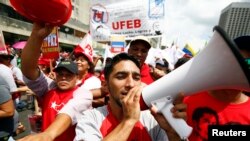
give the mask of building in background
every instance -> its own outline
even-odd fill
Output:
[[[230,37],[230,38],[234,39],[236,37],[244,35],[250,35],[250,2],[234,2],[222,10],[219,21],[219,26],[221,26],[227,33]]]
[[[72,13],[71,17],[68,22],[63,25],[64,26],[59,27],[59,43],[62,50],[71,51],[75,45],[77,45],[88,31],[89,31],[89,4],[90,0],[72,0]],[[10,4],[9,0],[0,0],[0,28],[3,32],[6,44],[10,44],[11,45],[16,42],[19,41],[23,40],[27,40],[29,35],[30,35],[32,27],[32,22],[22,16],[15,11],[13,9]]]

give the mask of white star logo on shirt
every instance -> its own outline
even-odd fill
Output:
[[[64,105],[64,103],[58,104],[57,105],[56,101],[55,101],[51,103],[51,107],[49,107],[53,109],[58,112],[60,111],[60,110]]]
[[[57,105],[55,101],[53,103],[52,101],[51,108],[55,109]]]

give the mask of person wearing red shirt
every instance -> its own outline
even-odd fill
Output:
[[[119,140],[126,141],[155,141],[180,140],[180,138],[172,128],[168,124],[162,114],[156,113],[155,107],[151,109],[151,115],[149,110],[140,111],[140,106],[139,102],[140,96],[142,89],[145,84],[141,83],[140,64],[137,59],[126,53],[120,53],[112,58],[111,62],[107,64],[104,70],[105,79],[110,93],[110,100],[108,104],[104,106],[84,111],[81,118],[78,121],[76,131],[76,136],[74,141],[94,141],[98,140],[109,141],[114,141]],[[185,105],[182,104],[180,99],[172,110],[174,117],[185,118],[185,111],[184,113]]]
[[[48,77],[39,69],[38,64],[38,59],[40,56],[40,52],[42,43],[45,37],[49,35],[53,27],[44,24],[38,23],[34,23],[32,32],[22,52],[22,56],[21,69],[23,73],[25,82],[30,89],[38,96],[38,100],[41,106],[42,112],[42,131],[50,135],[45,138],[40,134],[37,134],[37,136],[31,135],[21,140],[30,140],[34,141],[35,139],[61,141],[72,141],[75,135],[75,125],[71,124],[75,122],[77,117],[76,113],[77,114],[82,112],[87,109],[92,108],[91,105],[93,98],[93,94],[81,87],[77,87],[78,68],[76,63],[70,60],[63,60],[55,67],[54,71],[56,75],[55,81]],[[73,114],[76,118],[72,118],[65,114],[59,114],[59,112],[63,110],[65,113],[69,113],[73,112],[64,105],[70,104],[69,100],[74,98],[78,99],[78,101],[74,103],[74,108],[77,112]],[[54,122],[58,118],[63,119],[58,122]],[[58,128],[51,130],[53,128],[52,124]]]
[[[145,84],[149,84],[153,82],[155,80],[151,77],[150,72],[150,68],[145,62],[146,59],[148,54],[149,50],[151,47],[149,40],[144,36],[138,36],[131,40],[128,51],[128,54],[131,55],[137,59],[140,63],[141,68],[140,70],[142,83],[143,81]]]

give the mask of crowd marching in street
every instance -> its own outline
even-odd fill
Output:
[[[142,91],[146,87],[165,77],[183,69],[183,66],[197,56],[191,56],[185,52],[176,58],[174,64],[167,59],[161,56],[163,52],[149,56],[150,52],[156,48],[151,45],[148,37],[141,35],[133,37],[129,42],[126,51],[121,52],[109,57],[105,58],[101,55],[93,54],[93,48],[87,44],[75,46],[71,52],[60,52],[58,60],[49,59],[43,56],[41,50],[44,39],[51,33],[55,25],[34,21],[32,30],[30,36],[21,49],[17,49],[10,45],[4,45],[7,51],[0,53],[0,141],[16,140],[21,141],[97,141],[101,140],[114,141],[177,141],[181,140],[200,141],[204,141],[208,140],[208,127],[211,125],[250,125],[250,115],[249,111],[250,103],[249,94],[245,89],[235,88],[229,89],[203,90],[190,95],[185,95],[185,91],[180,88],[173,100],[173,106],[168,114],[175,119],[184,120],[186,124],[193,128],[190,135],[184,138],[176,131],[162,113],[158,111],[157,107],[154,105],[145,110],[141,110]],[[34,126],[39,129],[36,133],[32,133],[22,138],[15,137],[26,130],[20,119],[19,114],[23,107],[31,106],[34,115],[39,117]],[[250,36],[240,36],[229,42],[239,49],[237,50],[249,65],[250,51]],[[20,98],[24,95],[30,98],[31,105]],[[187,87],[195,85],[190,82]],[[206,80],[201,80],[206,83],[212,83]],[[168,90],[164,91],[168,96]],[[86,34],[85,38],[90,35]],[[165,84],[161,84],[163,88]]]

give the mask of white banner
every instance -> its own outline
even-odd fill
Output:
[[[123,35],[127,37],[125,38],[130,38],[138,35],[142,35],[150,37],[151,36],[155,36],[159,35],[163,33],[163,27],[165,11],[164,8],[165,0],[118,0],[120,1],[114,0],[91,0],[90,17],[90,31],[92,36],[94,40],[99,41],[110,41],[110,35]]]

